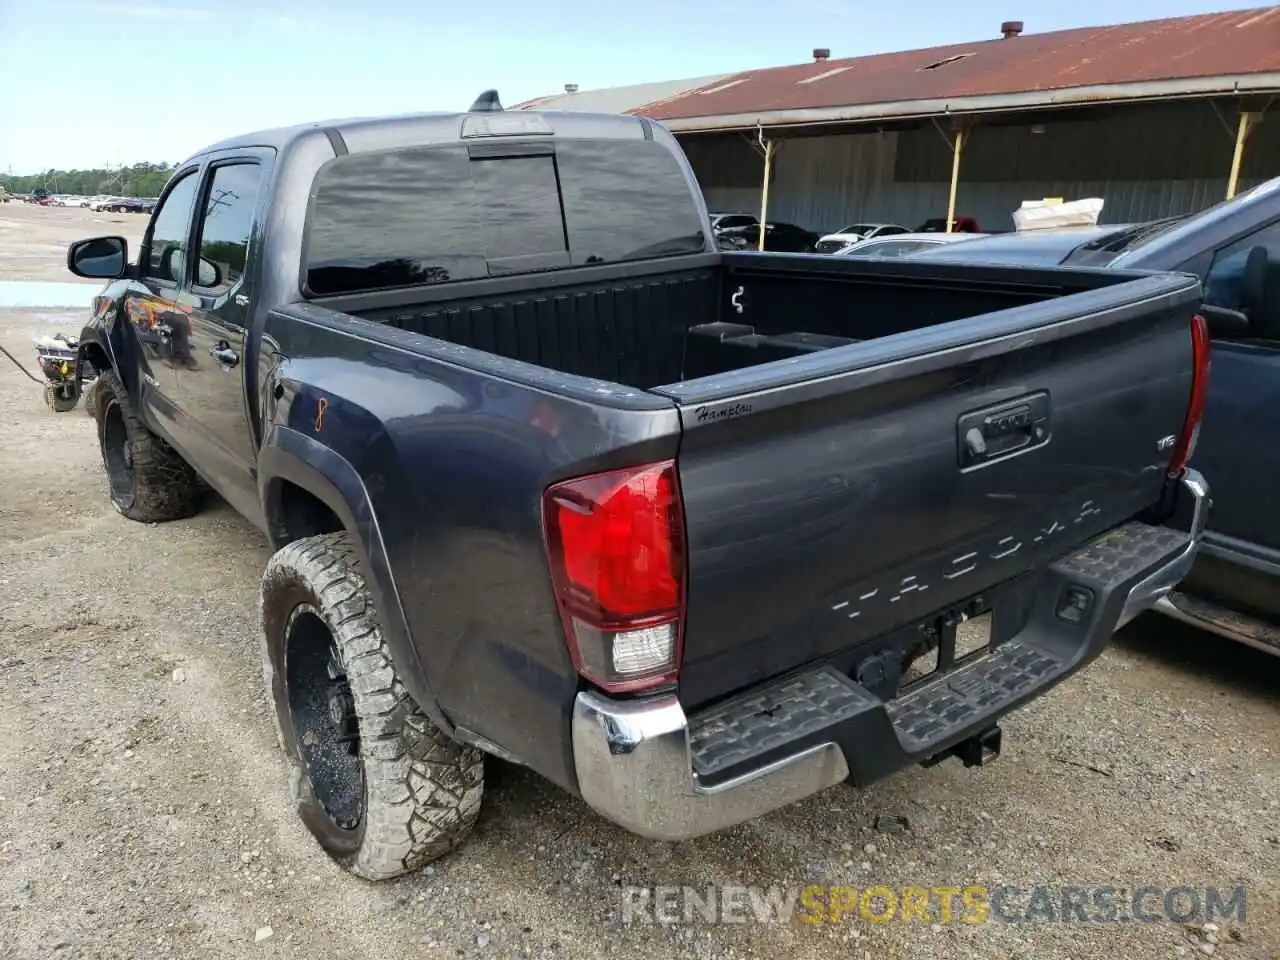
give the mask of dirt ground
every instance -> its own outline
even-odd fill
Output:
[[[1001,759],[975,771],[954,762],[905,772],[862,793],[844,786],[714,837],[677,845],[642,842],[531,774],[507,766],[487,793],[479,825],[466,847],[412,878],[374,886],[344,874],[325,857],[295,817],[261,682],[256,594],[269,549],[263,539],[216,498],[194,519],[165,525],[132,524],[110,509],[92,422],[82,410],[55,416],[43,406],[39,390],[0,357],[0,782],[0,957],[295,957],[303,960],[418,957],[573,958],[912,958],[987,957],[1063,960],[1098,957],[1151,958],[1213,954],[1233,960],[1274,960],[1280,950],[1280,661],[1156,618],[1137,621],[1086,671],[1007,720]],[[1246,915],[1195,930],[1177,922],[871,923],[622,924],[619,919],[623,885],[984,885],[1246,888]],[[9,204],[0,206],[0,279],[69,280],[62,262],[66,241],[93,233],[124,232],[136,243],[144,218]],[[0,342],[24,362],[33,358],[30,336],[80,329],[78,310],[0,310]]]

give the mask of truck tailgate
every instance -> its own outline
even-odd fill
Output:
[[[875,638],[926,618],[1046,563],[1160,500],[1173,439],[1181,435],[1193,378],[1191,319],[1201,301],[1199,283],[1189,276],[1142,276],[1099,289],[659,389],[679,403],[684,431],[678,461],[688,547],[687,600],[680,696],[687,709],[810,662],[874,645]]]

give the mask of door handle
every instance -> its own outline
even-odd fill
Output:
[[[1002,459],[1042,445],[1049,441],[1051,413],[1049,395],[1044,391],[1002,404],[964,414],[957,422],[960,465],[963,470]]]
[[[220,341],[210,349],[210,355],[220,364],[229,367],[234,367],[238,365],[239,357],[226,341]]]

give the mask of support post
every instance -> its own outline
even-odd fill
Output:
[[[772,162],[776,141],[764,139],[761,132],[760,139],[764,152],[764,160],[761,202],[761,210],[759,219],[758,242],[757,247],[758,251],[764,251],[765,231],[767,216],[769,190],[772,168]]]
[[[1258,117],[1257,113],[1242,111],[1239,117],[1235,145],[1226,194],[1226,199],[1231,199],[1236,195],[1240,171],[1242,163],[1245,144],[1251,129]]]
[[[958,182],[965,133],[963,129],[956,129],[953,144],[953,158],[947,214],[946,233],[952,233],[955,222],[955,212]]]

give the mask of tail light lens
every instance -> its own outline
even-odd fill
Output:
[[[563,623],[569,651],[578,674],[605,689],[616,692],[641,690],[674,682],[679,670],[684,602],[685,544],[682,509],[674,460],[591,475],[552,485],[544,495],[544,517],[553,587]]]
[[[1169,475],[1175,475],[1181,472],[1193,456],[1198,440],[1201,422],[1209,389],[1211,360],[1211,343],[1207,321],[1199,314],[1192,317],[1191,330],[1194,368],[1191,395],[1181,435],[1168,467]]]

